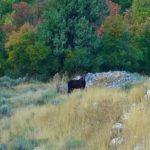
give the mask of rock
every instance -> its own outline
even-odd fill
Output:
[[[123,140],[123,138],[121,137],[116,137],[117,138],[114,138],[111,140],[111,144],[115,146],[122,144]]]
[[[130,113],[128,111],[126,114],[125,112],[121,118],[123,120],[127,120],[129,117]]]
[[[142,144],[136,144],[136,147],[135,145],[134,150],[142,150]]]
[[[123,124],[119,123],[115,123],[112,127],[113,131],[119,133],[123,130]]]
[[[129,117],[132,111],[136,108],[136,105],[137,104],[133,103],[130,108],[128,112],[124,113],[122,117],[120,118],[123,120],[127,120]]]
[[[121,123],[115,123],[112,127],[112,136],[115,137],[121,136],[121,134],[123,130],[123,124]]]
[[[95,84],[96,80],[96,78],[94,74],[92,73],[87,73],[85,77],[86,82],[86,86],[90,86],[94,84]]]
[[[147,90],[145,97],[146,98],[150,98],[150,90]]]
[[[131,85],[143,79],[139,74],[135,73],[130,73],[123,71],[108,71],[110,72],[94,73],[87,73],[85,77],[86,82],[86,86],[90,86],[95,84],[99,81],[101,83],[106,86],[115,88],[117,87],[121,87],[125,86],[126,88],[131,87],[128,85]]]

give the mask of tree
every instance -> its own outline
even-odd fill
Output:
[[[6,58],[6,55],[4,45],[5,34],[1,28],[0,29],[0,76],[4,75],[5,65],[7,56]]]
[[[42,20],[42,24],[39,27],[39,33],[41,40],[45,42],[46,45],[52,49],[54,54],[56,58],[59,62],[59,70],[62,70],[66,61],[66,56],[68,59],[67,55],[69,50],[73,54],[77,52],[73,52],[75,51],[82,50],[86,51],[85,56],[86,60],[86,53],[88,53],[93,54],[98,45],[98,41],[99,41],[97,33],[97,29],[102,22],[105,17],[108,13],[108,10],[106,5],[105,0],[79,0],[81,1],[75,0],[57,0],[59,1],[50,0],[48,4],[49,7],[45,10],[43,16]]]
[[[123,12],[127,9],[131,7],[132,5],[133,0],[120,0],[121,10]]]
[[[12,10],[11,3],[7,1],[0,1],[0,20],[2,17],[3,16],[6,14],[11,12]]]
[[[137,0],[133,0],[133,6],[132,7],[133,13],[136,17],[138,22],[144,22],[150,15],[150,1],[148,0],[141,0],[143,1]]]
[[[32,23],[33,21],[32,11],[28,3],[24,2],[19,2],[21,3],[14,4],[13,7],[14,10],[13,17],[14,24],[18,27],[22,26],[25,22],[27,22]]]
[[[42,42],[38,42],[38,38],[35,29],[30,24],[26,23],[21,27],[19,31],[15,31],[10,34],[8,41],[6,44],[6,46],[8,53],[8,62],[18,77],[20,75],[24,75],[27,73],[30,75],[42,74],[46,73],[46,70],[49,70],[49,65],[46,64],[48,58],[49,52]]]
[[[86,49],[78,49],[74,51],[68,51],[67,55],[65,59],[64,66],[65,71],[67,71],[70,75],[72,74],[81,73],[85,71],[89,71],[91,69],[92,65],[92,61],[90,53],[88,53]]]
[[[123,12],[127,9],[131,7],[132,5],[133,0],[112,0],[113,2],[118,3],[121,7],[121,12]]]
[[[150,43],[150,21],[149,19],[144,22],[146,23],[143,23],[141,27],[143,28],[143,31],[139,34],[134,37],[134,46],[139,49],[143,52],[143,58],[140,63],[140,70],[138,71],[143,71],[147,74],[150,74],[150,49],[149,47]]]
[[[122,16],[118,15],[117,16],[113,16],[107,17],[107,18],[104,23],[105,32],[102,38],[101,43],[102,52],[101,53],[103,60],[102,68],[109,70],[121,70],[123,69],[131,71],[137,71],[139,67],[139,63],[142,58],[142,51],[138,49],[132,45],[132,35],[128,29],[128,27],[126,23],[124,21]]]

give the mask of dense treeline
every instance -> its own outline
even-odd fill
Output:
[[[135,71],[150,74],[150,0],[144,0],[141,1],[137,0],[81,0],[23,0],[1,0],[0,3],[0,76],[5,75],[16,77],[28,74],[31,76],[41,75],[42,76],[51,76],[58,72],[62,73],[66,72],[71,75],[78,72],[117,70],[125,70],[133,72]]]

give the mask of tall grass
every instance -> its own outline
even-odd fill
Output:
[[[134,148],[137,144],[141,145],[142,149],[147,150],[149,150],[150,148],[150,126],[149,128],[150,122],[150,108],[149,110],[150,103],[148,104],[147,104],[144,102],[143,102],[140,104],[134,109],[129,117],[128,121],[125,122],[125,128],[123,134],[123,136],[126,142],[122,145],[122,149],[124,150],[128,149],[129,150],[133,150]],[[148,107],[146,106],[149,105]]]
[[[43,105],[35,105],[32,107],[26,107],[18,108],[23,103],[19,103],[20,99],[14,97],[14,106],[16,103],[17,107],[16,112],[9,118],[4,118],[0,120],[0,143],[7,144],[10,150],[12,145],[11,141],[17,137],[23,137],[26,139],[33,139],[40,142],[38,143],[46,150],[70,150],[74,149],[85,150],[108,150],[109,148],[110,141],[112,137],[112,125],[118,121],[123,114],[123,113],[127,112],[131,105],[131,104],[136,103],[137,105],[136,109],[132,112],[129,118],[125,123],[125,128],[122,133],[126,143],[121,144],[121,149],[133,149],[133,146],[137,143],[144,142],[145,148],[148,148],[149,144],[148,140],[150,139],[149,130],[149,122],[150,124],[149,115],[150,112],[147,106],[149,102],[142,99],[144,95],[144,90],[143,85],[139,85],[132,88],[128,91],[124,91],[120,89],[116,89],[95,87],[91,87],[83,91],[77,90],[68,96],[69,95],[55,95],[55,99],[60,99],[66,100],[58,105],[51,103],[46,103]],[[41,96],[36,93],[38,90],[29,98],[29,91],[24,96],[26,101],[33,102],[33,98],[35,101]],[[49,84],[44,84],[40,90],[44,90],[55,91],[54,86],[50,86]],[[16,87],[16,90],[21,90],[24,86],[22,87]],[[47,97],[48,101],[51,101],[52,96]],[[38,84],[38,88],[37,89],[41,87]],[[45,93],[41,93],[42,96]],[[39,141],[45,141],[44,143],[42,142]],[[8,126],[6,129],[6,125]],[[134,140],[130,139],[134,138]]]

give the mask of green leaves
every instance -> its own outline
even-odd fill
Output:
[[[19,31],[15,32],[14,32],[10,35],[9,40],[6,45],[8,50],[8,61],[13,69],[20,72],[20,74],[24,75],[25,73],[34,74],[42,73],[48,67],[44,66],[46,65],[44,61],[45,61],[48,59],[49,51],[42,42],[37,41],[37,33],[32,31],[33,27],[31,25],[27,24],[25,24]]]
[[[65,61],[64,65],[64,69],[70,74],[78,72],[84,72],[86,69],[86,71],[90,70],[90,68],[92,65],[92,61],[91,57],[92,58],[89,52],[85,49],[77,49],[74,51],[68,51]]]
[[[130,71],[138,69],[142,54],[142,51],[138,49],[135,49],[131,39],[131,34],[126,23],[124,22],[123,17],[122,17],[118,15],[116,16],[111,16],[106,19],[104,25],[105,30],[106,30],[102,39],[102,52],[101,54],[103,58],[104,62],[102,66],[106,69],[120,70],[121,69],[130,70]]]
[[[103,0],[92,0],[94,1],[88,0],[79,0],[81,1],[73,0],[71,1],[67,0],[57,1],[50,0],[49,3],[50,8],[46,10],[43,14],[43,22],[39,27],[39,33],[41,36],[40,38],[53,52],[60,65],[60,70],[67,70],[71,73],[71,70],[80,71],[89,68],[89,56],[89,52],[92,56],[92,52],[96,50],[97,44],[98,39],[97,32],[96,32],[99,25],[102,23],[104,16],[106,16],[108,12],[105,1]],[[68,55],[68,50],[73,57],[70,58]],[[72,65],[73,63],[74,62],[78,62],[76,66]],[[80,62],[82,59],[82,63]],[[75,67],[76,69],[73,68]],[[84,68],[79,68],[82,67]]]
[[[141,0],[143,1],[138,0],[134,0],[133,3],[133,13],[136,17],[138,22],[144,22],[150,15],[150,1],[148,0]]]
[[[63,73],[67,71],[70,74],[88,71],[98,71],[120,69],[125,69],[131,71],[139,71],[141,66],[147,72],[150,72],[149,65],[150,65],[149,42],[149,21],[148,17],[150,16],[149,9],[150,4],[149,0],[132,0],[111,0],[114,2],[119,4],[116,5],[109,0],[110,4],[106,4],[106,0],[42,0],[26,0],[23,2],[20,0],[6,0],[1,2],[0,9],[0,75],[4,75],[9,69],[19,76],[28,73],[32,75],[42,74],[47,75],[53,75],[58,72]],[[121,5],[121,12],[125,12],[120,15],[116,15]],[[108,16],[108,9],[112,11],[110,16]],[[130,9],[126,11],[129,7]]]

